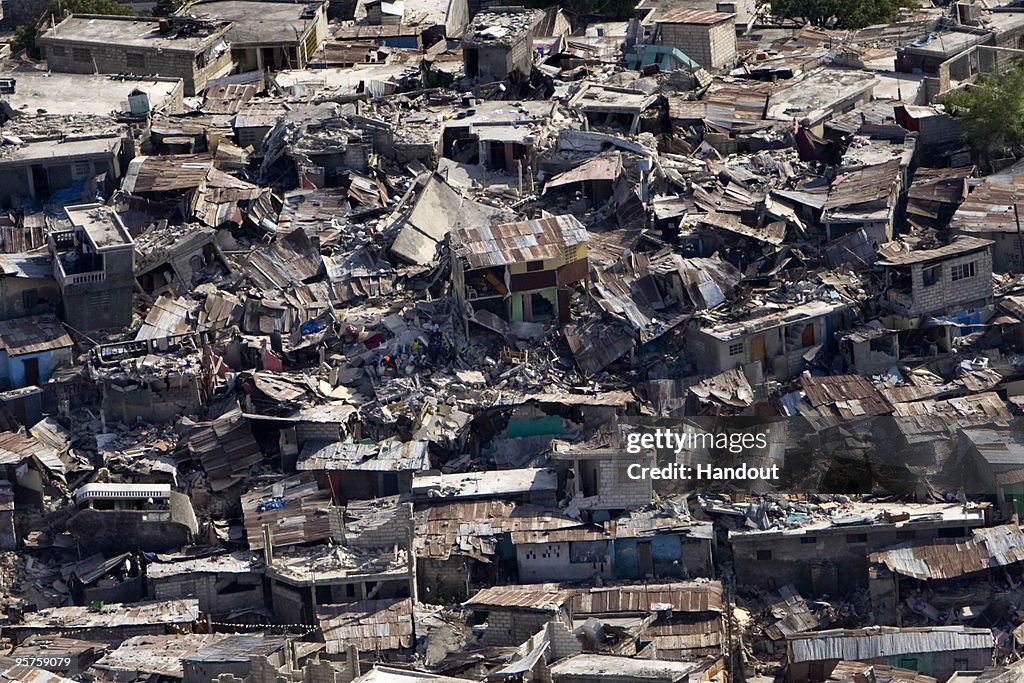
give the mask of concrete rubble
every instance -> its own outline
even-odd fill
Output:
[[[462,1],[197,0],[113,16],[53,12],[34,3],[3,3],[0,32],[0,683],[152,681],[195,683],[455,683],[502,680],[523,683],[1009,683],[1024,680],[1024,422],[1024,254],[1018,215],[1024,170],[1018,159],[985,160],[966,140],[964,114],[943,104],[946,94],[1004,74],[1024,53],[1024,10],[1012,3],[913,3],[877,25],[851,29],[837,16],[818,26],[775,16],[764,3],[642,0],[631,6],[505,6]],[[12,54],[16,26],[36,43]]]

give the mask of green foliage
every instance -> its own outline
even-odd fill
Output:
[[[25,49],[32,58],[38,58],[38,51],[35,44],[37,32],[35,26],[30,24],[24,24],[16,28],[11,44],[12,53],[17,53]]]
[[[185,0],[158,0],[152,12],[154,16],[162,17],[170,15],[179,9],[185,4]]]
[[[1008,72],[1000,76],[985,75],[975,85],[948,95],[941,102],[964,120],[967,140],[981,159],[985,161],[1007,156],[1018,158],[1024,155],[1024,63],[1019,62]]]
[[[51,0],[48,12],[58,19],[66,12],[77,14],[115,15],[124,16],[133,14],[132,7],[115,0]]]
[[[916,7],[916,0],[773,0],[771,4],[772,13],[778,18],[801,19],[818,26],[826,25],[838,28],[859,28],[871,25],[891,22],[897,17],[900,7]]]
[[[58,22],[66,13],[127,16],[133,13],[132,7],[115,0],[52,0],[43,17],[52,17]],[[31,57],[38,58],[39,52],[36,46],[37,29],[35,24],[26,24],[16,27],[12,43],[12,52],[26,50]]]

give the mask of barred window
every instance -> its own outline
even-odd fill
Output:
[[[91,50],[84,48],[72,48],[72,56],[74,61],[91,63],[92,59]]]
[[[976,262],[972,261],[966,263],[958,264],[951,266],[951,280],[955,282],[959,280],[971,278],[976,275]]]

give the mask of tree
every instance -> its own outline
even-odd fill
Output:
[[[116,0],[52,0],[43,17],[53,17],[57,22],[63,17],[65,13],[126,16],[133,14],[133,8]],[[37,35],[37,29],[36,24],[24,24],[16,27],[12,43],[12,52],[26,50],[31,57],[38,58],[39,54],[35,42]]]
[[[959,114],[964,122],[967,141],[982,160],[987,162],[997,158],[1009,156],[1018,158],[1024,155],[1024,62],[1018,61],[1008,72],[1000,76],[986,74],[974,85],[942,97],[942,103],[954,113]]]
[[[772,15],[781,18],[800,19],[819,26],[827,25],[839,28],[860,28],[865,26],[891,22],[896,18],[901,7],[916,7],[916,0],[774,0],[771,4]]]

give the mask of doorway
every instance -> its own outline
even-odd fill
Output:
[[[34,386],[38,385],[40,380],[39,367],[39,362],[37,358],[28,358],[23,360],[23,365],[25,376],[25,386]]]

